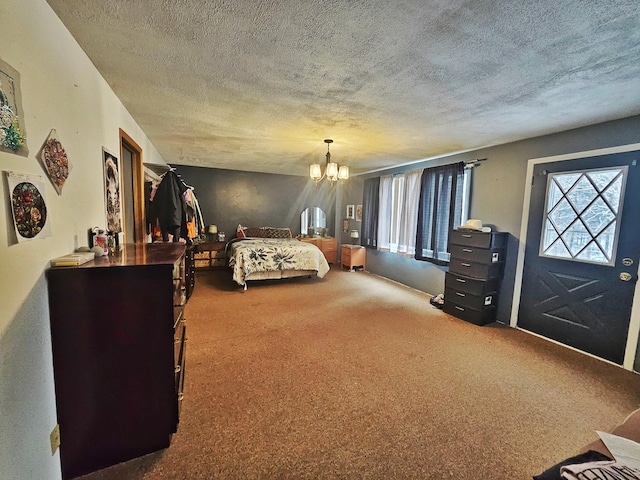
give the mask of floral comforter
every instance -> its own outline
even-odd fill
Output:
[[[329,266],[321,250],[312,244],[292,239],[252,238],[236,239],[228,245],[229,266],[233,268],[233,280],[240,285],[245,285],[245,278],[253,272],[261,272],[289,270],[315,270],[318,277],[324,277],[329,270]]]

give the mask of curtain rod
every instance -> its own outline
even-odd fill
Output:
[[[487,158],[480,158],[476,159],[467,161],[464,162],[464,168],[473,168],[477,166],[478,166],[479,162],[481,162],[487,160]]]

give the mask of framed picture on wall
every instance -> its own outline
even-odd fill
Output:
[[[26,115],[22,108],[20,84],[20,73],[0,58],[0,151],[17,154],[22,156],[27,157],[29,152],[27,146],[26,138],[25,121]]]
[[[354,219],[355,217],[355,206],[353,205],[347,205],[346,218],[349,219]]]
[[[118,158],[113,154],[103,147],[105,204],[107,221],[107,231],[114,232],[122,232],[121,201],[121,188],[120,190],[121,179]]]
[[[356,221],[362,221],[362,205],[357,205],[356,208],[356,215],[355,217]]]

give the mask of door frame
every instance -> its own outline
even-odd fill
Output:
[[[120,158],[123,158],[122,152],[123,146],[132,152],[132,169],[133,177],[132,181],[133,187],[133,196],[134,230],[133,235],[135,239],[135,243],[144,243],[146,238],[145,218],[144,185],[143,163],[142,148],[124,131],[119,128],[120,148]],[[125,242],[132,243],[132,239],[128,239],[125,231]],[[126,215],[126,209],[122,208],[123,214]]]
[[[527,166],[519,242],[510,323],[511,327],[518,328],[517,324],[522,286],[525,253],[531,195],[531,183],[534,167],[539,164],[557,162],[640,150],[640,143],[553,156],[530,159]],[[640,280],[635,287],[630,319],[629,328],[622,367],[626,370],[633,371],[636,353],[638,348],[640,333]],[[548,338],[523,329],[520,330],[540,337],[568,348],[572,349],[614,365],[620,366],[609,361]],[[640,259],[638,259],[636,269],[640,268]]]

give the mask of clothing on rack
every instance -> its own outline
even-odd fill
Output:
[[[152,194],[152,218],[153,222],[157,221],[161,231],[163,241],[169,241],[169,234],[173,235],[173,242],[179,242],[181,238],[185,238],[188,243],[192,243],[187,231],[187,211],[189,207],[187,206],[184,195],[188,188],[185,184],[172,169],[164,174],[161,181],[158,186]]]

